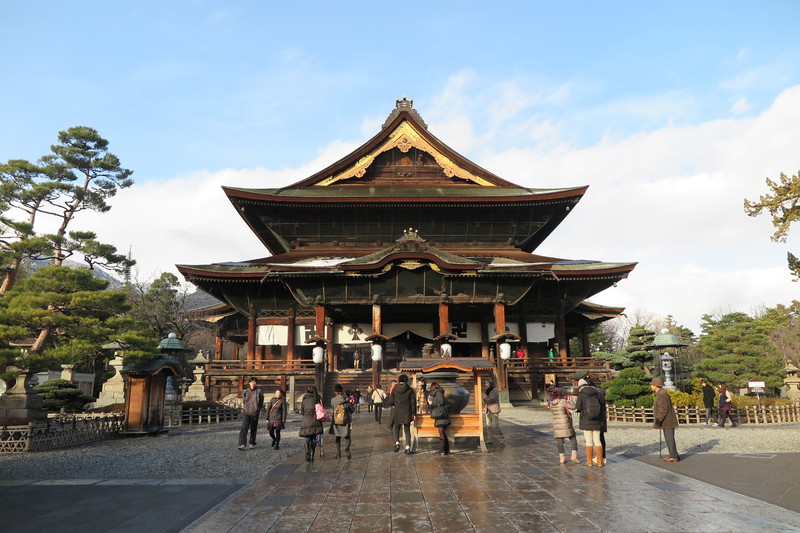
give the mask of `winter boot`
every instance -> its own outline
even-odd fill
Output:
[[[580,464],[577,451],[572,451],[570,462],[574,464]]]
[[[315,442],[311,442],[310,447],[311,453],[311,457],[310,461],[313,462],[314,462],[316,451],[316,444]]]
[[[336,459],[341,458],[341,442],[337,437],[336,444]]]
[[[585,447],[586,453],[586,466],[593,466],[593,447],[591,446],[587,446]]]
[[[596,466],[602,467],[604,466],[603,459],[603,447],[601,446],[596,446],[595,448],[596,462]]]
[[[311,455],[311,445],[309,441],[305,441],[304,443],[305,453],[305,459],[308,463],[312,460]]]
[[[345,437],[345,441],[346,446],[345,448],[345,452],[347,459],[351,459],[351,455],[350,450],[351,439],[349,437]]]

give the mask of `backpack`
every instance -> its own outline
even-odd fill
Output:
[[[596,395],[594,396],[588,396],[584,398],[585,402],[585,409],[587,416],[589,420],[600,420],[601,418],[602,407]]]
[[[339,403],[335,408],[333,414],[333,425],[345,425],[347,418],[347,411],[344,403]]]

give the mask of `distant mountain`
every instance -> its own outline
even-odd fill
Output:
[[[109,282],[108,289],[113,290],[120,290],[124,285],[124,281],[101,268],[96,268],[91,271],[95,278],[101,279]],[[26,266],[31,272],[35,272],[40,268],[46,266],[51,263],[47,260],[33,260],[26,262]],[[63,265],[70,268],[79,268],[86,269],[87,265],[73,261],[65,260]]]
[[[221,303],[221,301],[200,290],[196,290],[196,291],[187,295],[185,302],[185,306],[186,310],[189,310],[201,308]]]

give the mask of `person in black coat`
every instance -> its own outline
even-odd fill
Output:
[[[713,412],[715,403],[716,395],[714,388],[705,380],[701,380],[701,384],[703,397],[703,403],[706,410],[706,413],[704,425],[709,425],[713,417]]]
[[[405,454],[411,453],[411,439],[410,424],[415,420],[416,406],[415,390],[408,385],[408,375],[402,374],[398,377],[398,382],[391,391],[391,402],[393,406],[391,417],[392,428],[395,441],[394,452],[400,451],[400,429],[402,425],[404,431],[405,443]]]
[[[280,449],[281,430],[284,429],[286,420],[288,413],[288,406],[285,400],[285,395],[283,389],[277,389],[274,396],[270,400],[267,406],[267,419],[269,427],[269,433],[272,440],[271,446],[276,450]]]
[[[434,426],[438,429],[441,446],[440,451],[441,455],[446,455],[450,454],[449,442],[446,433],[446,429],[451,423],[443,389],[436,381],[430,384],[429,393],[429,397],[431,412],[431,416],[435,413],[437,407],[444,407],[444,417],[434,419]]]
[[[317,435],[322,435],[324,431],[323,423],[316,418],[316,404],[320,403],[321,399],[317,391],[316,387],[312,385],[307,388],[307,393],[302,397],[301,402],[300,414],[302,415],[302,424],[299,432],[299,436],[304,438],[305,456],[307,462],[314,460],[316,449],[316,443]]]
[[[600,439],[601,430],[603,426],[603,422],[600,418],[594,419],[590,418],[589,413],[590,404],[596,402],[600,404],[597,392],[594,387],[590,386],[585,379],[581,379],[578,384],[579,390],[575,406],[576,411],[580,414],[579,427],[584,433],[587,462],[586,466],[594,466],[593,455],[598,459],[597,466],[603,466],[602,455],[602,445]]]

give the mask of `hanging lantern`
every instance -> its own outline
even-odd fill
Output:
[[[324,359],[324,348],[320,346],[315,346],[312,351],[312,359],[314,364],[321,364]]]
[[[371,353],[372,351],[371,359],[376,362],[381,361],[382,357],[382,346],[379,344],[373,344],[371,347]]]
[[[505,342],[504,342],[499,345],[500,358],[504,360],[508,360],[511,356],[511,347],[509,343]]]
[[[452,353],[452,348],[450,344],[448,343],[443,343],[441,346],[441,356],[442,358],[446,358],[451,357]]]

